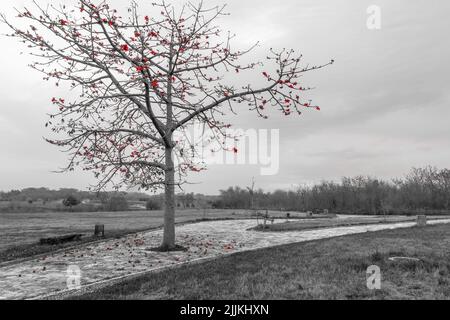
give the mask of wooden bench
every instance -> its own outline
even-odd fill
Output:
[[[45,238],[41,238],[39,242],[41,246],[42,245],[54,245],[61,244],[69,242],[80,241],[82,236],[82,234],[73,234],[71,235],[67,235],[55,237]]]

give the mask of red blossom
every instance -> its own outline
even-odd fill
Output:
[[[158,81],[156,79],[151,81],[151,85],[153,88],[157,88],[159,85]]]
[[[60,24],[63,25],[67,25],[68,23],[68,21],[63,19],[60,19]]]
[[[120,49],[125,52],[128,52],[129,50],[129,46],[126,44],[122,44],[124,45],[121,45]]]

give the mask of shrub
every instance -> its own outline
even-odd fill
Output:
[[[76,206],[80,204],[81,202],[76,198],[73,196],[71,195],[62,201],[64,202],[62,202],[64,206],[72,208],[74,206]]]
[[[160,210],[161,208],[161,207],[160,203],[154,200],[150,199],[148,201],[147,199],[146,205],[146,209],[149,210],[153,211],[154,210]]]
[[[129,209],[129,206],[127,201],[125,197],[121,195],[117,195],[119,196],[113,196],[106,202],[105,209],[109,211],[125,211]]]

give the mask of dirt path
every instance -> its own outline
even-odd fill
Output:
[[[177,243],[190,249],[185,252],[163,253],[152,252],[147,249],[160,245],[162,237],[161,230],[144,232],[128,236],[118,240],[111,240],[70,250],[60,253],[51,254],[46,257],[0,267],[0,299],[30,299],[67,290],[67,269],[69,265],[77,265],[81,271],[81,282],[82,286],[153,270],[157,270],[183,263],[188,263],[198,259],[217,257],[226,254],[285,244],[333,237],[364,232],[410,227],[414,226],[415,222],[406,222],[374,225],[342,227],[304,231],[276,232],[267,232],[245,231],[249,228],[255,226],[255,220],[237,220],[235,221],[213,221],[184,225],[177,228]],[[429,221],[429,224],[450,223],[450,219]]]

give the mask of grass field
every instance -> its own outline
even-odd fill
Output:
[[[340,215],[339,219],[333,218],[328,218],[309,220],[299,220],[277,223],[272,224],[268,222],[265,226],[261,224],[254,228],[254,230],[272,232],[280,231],[280,232],[308,230],[322,228],[330,228],[348,226],[389,223],[403,222],[408,221],[416,221],[417,217],[405,216],[350,216]],[[435,216],[433,217],[427,217],[428,220],[450,218],[450,216]]]
[[[117,237],[134,232],[163,226],[163,211],[127,211],[125,212],[70,212],[0,213],[0,262],[12,260],[52,251],[69,246],[96,240],[92,237],[95,223],[105,224],[105,238]],[[84,241],[53,246],[37,244],[40,238],[69,234],[78,233],[85,235]],[[196,210],[185,210],[177,212],[176,222],[194,221],[205,217],[204,211]],[[221,217],[231,217],[233,212],[209,212],[206,216],[210,218]]]
[[[40,237],[55,236],[70,233],[81,233],[92,234],[95,223],[100,223],[104,224],[106,233],[110,232],[142,230],[157,227],[163,224],[163,211],[127,211],[125,212],[58,212],[36,213],[0,213],[0,250],[13,245],[30,243],[38,241]],[[202,210],[182,210],[177,211],[176,222],[182,222],[205,218],[231,218],[233,211],[223,210],[209,210],[206,216]]]
[[[125,212],[50,212],[20,213],[0,213],[0,263],[50,252],[71,246],[98,240],[92,236],[95,223],[101,223],[105,225],[106,238],[116,238],[130,233],[162,227],[163,223],[163,211],[127,211]],[[291,218],[289,223],[285,223],[286,219],[286,212],[276,211],[269,211],[269,216],[278,218],[273,225],[268,222],[269,231],[279,231],[302,230],[350,225],[406,221],[415,219],[415,217],[395,216],[382,217],[364,216],[339,216],[338,219],[317,215],[312,218],[303,213],[290,212]],[[252,212],[245,210],[222,209],[214,210],[185,209],[176,211],[176,223],[183,223],[209,219],[243,219],[252,217]],[[69,243],[58,245],[39,245],[39,238],[71,234],[78,233],[83,234],[83,240],[79,242]]]
[[[14,213],[0,213],[0,261],[10,260],[14,258],[19,258],[56,249],[62,246],[36,246],[40,238],[79,233],[86,235],[85,241],[92,241],[89,237],[93,232],[95,223],[105,224],[106,237],[115,237],[129,233],[163,226],[163,211],[127,211],[125,212],[56,212]],[[180,223],[206,219],[230,219],[249,218],[252,214],[246,210],[220,210],[208,209],[207,211],[195,209],[176,210],[176,222]],[[270,216],[286,217],[286,212],[269,212]]]
[[[450,225],[439,225],[420,228],[389,230],[315,241],[235,254],[227,257],[197,265],[189,265],[155,274],[146,275],[134,280],[114,285],[93,293],[71,298],[80,299],[450,299]],[[381,290],[368,290],[366,284],[366,270],[369,265],[379,265],[382,275]],[[416,257],[421,261],[390,261],[388,258],[394,256]]]

